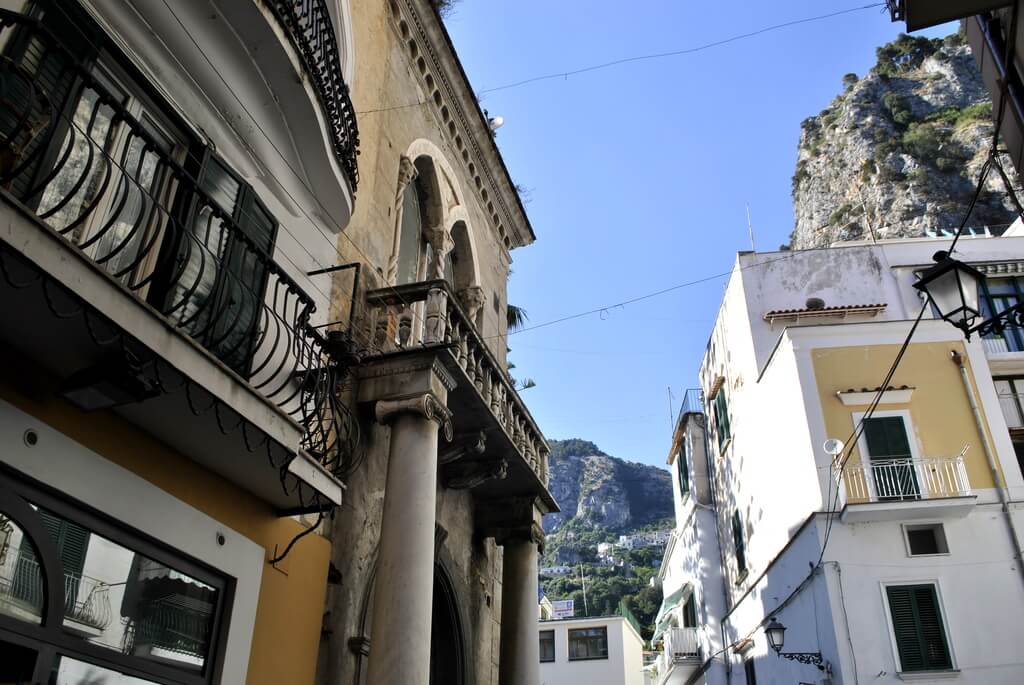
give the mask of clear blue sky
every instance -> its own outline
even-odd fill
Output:
[[[530,190],[527,210],[539,239],[534,245],[514,251],[509,301],[527,309],[532,325],[731,269],[737,250],[750,249],[744,203],[749,203],[758,251],[773,250],[786,241],[793,225],[790,180],[794,170],[800,121],[826,107],[839,90],[844,73],[864,74],[875,61],[875,48],[894,38],[903,27],[875,8],[769,33],[695,54],[635,63],[483,95],[483,106],[506,121],[497,138],[513,179]],[[626,459],[664,465],[671,434],[667,388],[673,388],[676,409],[685,389],[696,385],[696,372],[726,283],[723,278],[629,306],[509,337],[515,375],[537,381],[523,396],[547,437],[591,439],[607,453]],[[865,0],[747,0],[737,3],[599,0],[460,0],[446,23],[476,91],[539,75],[570,70],[623,57],[682,49],[785,22],[866,4]],[[928,35],[942,35],[956,28],[947,26]]]

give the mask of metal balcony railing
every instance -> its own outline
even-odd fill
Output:
[[[371,349],[379,353],[435,346],[440,348],[448,347],[454,359],[473,385],[482,404],[486,406],[496,423],[504,430],[524,461],[546,487],[548,482],[548,451],[547,443],[505,371],[480,336],[470,318],[459,303],[449,283],[444,280],[433,280],[372,291],[366,294],[371,307]]]
[[[680,416],[690,413],[704,413],[702,398],[702,394],[699,388],[686,389],[680,409]]]
[[[114,616],[109,597],[109,585],[88,576],[64,573],[64,618],[100,631],[106,630]],[[43,574],[38,561],[26,555],[20,553],[14,560],[12,577],[8,579],[0,578],[0,601],[19,606],[30,612],[39,612],[44,604]]]
[[[679,661],[690,659],[699,660],[702,655],[702,642],[700,629],[695,627],[674,627],[666,630],[663,639],[663,650],[659,652],[657,662],[658,682],[662,684]]]
[[[319,98],[331,130],[335,155],[347,176],[354,194],[358,182],[358,159],[359,138],[355,112],[350,99],[349,89],[343,77],[338,46],[332,21],[325,0],[274,0],[268,5],[285,29],[293,45],[300,55]]]
[[[128,111],[124,99],[71,54],[40,20],[0,9],[0,197],[34,215],[111,276],[120,287],[157,310],[168,325],[189,336],[306,428],[303,446],[331,472],[341,468],[341,441],[349,434],[333,381],[338,368],[327,352],[329,342],[308,324],[316,304],[272,258],[271,249],[252,227],[247,231],[216,202],[175,158],[167,142]]]
[[[918,459],[873,459],[867,464],[849,465],[843,470],[849,501],[880,502],[942,498],[968,496],[971,492],[964,461],[965,449],[959,456],[952,458]]]

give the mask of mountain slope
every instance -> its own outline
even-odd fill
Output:
[[[929,234],[938,229],[956,229],[970,201],[981,166],[986,160],[993,132],[991,100],[970,51],[959,34],[940,39],[903,36],[877,50],[878,61],[867,75],[847,74],[843,80],[845,89],[826,109],[802,122],[797,165],[792,184],[795,221],[790,247],[800,249],[825,246],[837,241],[915,237]],[[998,173],[991,173],[980,201],[968,224],[973,227],[991,226],[996,234],[1016,217]],[[1013,174],[1008,158],[1003,165]]]

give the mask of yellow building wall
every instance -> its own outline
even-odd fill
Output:
[[[951,360],[950,354],[954,349],[962,354],[975,393],[975,379],[962,343],[957,342],[911,344],[890,383],[891,387],[909,386],[915,388],[908,404],[879,404],[877,411],[905,410],[909,412],[920,458],[952,458],[959,454],[965,445],[970,445],[964,461],[971,489],[983,489],[995,487],[958,367]],[[875,388],[885,377],[899,349],[900,345],[819,348],[810,351],[827,435],[846,441],[855,427],[853,414],[866,412],[868,405],[845,406],[836,393],[850,389]],[[855,444],[847,465],[862,464],[859,447]],[[991,437],[987,419],[982,408],[983,421]]]
[[[10,363],[0,381],[1,398],[118,465],[130,471],[264,547],[269,552],[282,548],[305,527],[291,519],[281,519],[265,503],[177,452],[111,412],[94,412],[85,414],[55,395],[56,387],[25,359],[14,361],[8,349],[4,358]],[[314,683],[331,546],[325,538],[314,534],[302,537],[279,567],[264,566],[246,683],[252,685],[301,685]]]

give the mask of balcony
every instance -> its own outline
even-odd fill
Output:
[[[448,394],[448,408],[453,411],[456,431],[484,435],[486,440],[473,459],[477,468],[468,473],[486,472],[486,464],[492,464],[490,476],[482,481],[450,470],[445,479],[446,485],[472,487],[474,494],[482,498],[526,495],[539,496],[549,511],[558,511],[557,506],[547,489],[548,477],[547,443],[505,372],[478,333],[447,281],[433,280],[367,292],[370,316],[373,355],[380,358],[423,350],[434,350],[456,381],[456,388]]]
[[[958,518],[966,515],[976,503],[976,496],[972,494],[966,471],[964,457],[967,447],[955,458],[914,459],[874,459],[868,464],[848,465],[843,472],[846,488],[847,502],[842,514],[842,521],[849,522],[904,520],[937,517]]]
[[[663,650],[658,654],[657,663],[658,685],[685,683],[701,664],[703,659],[702,638],[700,630],[695,627],[674,627],[666,630],[664,634]]]
[[[88,576],[64,573],[64,627],[87,637],[100,635],[111,623],[113,616],[109,595],[109,585]],[[43,576],[39,563],[28,555],[18,553],[10,567],[9,577],[0,576],[0,603],[5,607],[0,613],[35,621],[44,604]]]
[[[267,4],[286,31],[294,47],[301,57],[304,67],[311,80],[327,119],[332,137],[335,156],[349,180],[353,193],[358,185],[358,170],[357,161],[359,141],[355,112],[350,99],[349,90],[341,71],[341,61],[334,29],[325,0],[273,0]]]
[[[1011,4],[1010,0],[946,0],[940,3],[933,0],[886,0],[892,21],[905,21],[909,32],[964,18]]]
[[[111,409],[283,511],[340,502],[342,473],[354,429],[334,390],[347,368],[336,359],[340,337],[323,336],[308,324],[315,303],[271,257],[271,250],[251,228],[243,229],[175,158],[166,139],[128,110],[124,96],[74,58],[39,21],[0,10],[0,45],[8,54],[0,65],[0,194],[7,211],[0,239],[0,340],[61,381],[59,392],[82,409]]]

